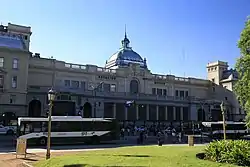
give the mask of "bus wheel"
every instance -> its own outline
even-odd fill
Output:
[[[41,146],[46,146],[47,140],[47,138],[45,137],[43,137],[39,139],[38,144]]]
[[[93,136],[91,139],[91,143],[95,145],[99,144],[100,142],[100,140],[98,136]]]
[[[14,134],[13,130],[8,130],[6,134],[9,135],[13,135]]]

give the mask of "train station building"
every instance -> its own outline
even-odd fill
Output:
[[[8,112],[12,112],[19,116],[31,116],[36,117],[45,116],[48,108],[47,92],[52,87],[57,93],[57,98],[55,103],[61,104],[58,110],[62,111],[69,115],[80,114],[84,117],[113,117],[121,121],[154,122],[159,121],[164,122],[207,121],[211,120],[216,121],[222,119],[220,108],[220,103],[224,100],[227,110],[226,120],[233,120],[237,121],[243,119],[245,114],[241,109],[235,96],[232,91],[234,83],[237,79],[237,74],[235,70],[229,68],[227,62],[219,61],[213,62],[203,66],[207,71],[207,79],[174,76],[165,74],[153,74],[148,67],[146,58],[136,52],[136,48],[130,47],[130,40],[126,34],[121,41],[121,48],[112,55],[107,55],[107,60],[104,67],[100,67],[96,65],[71,63],[66,62],[52,58],[46,58],[38,53],[32,53],[29,49],[31,38],[31,27],[22,26],[9,23],[7,26],[0,25],[0,113]],[[135,102],[129,106],[125,105],[127,101]],[[114,49],[119,43],[119,41],[114,41]]]

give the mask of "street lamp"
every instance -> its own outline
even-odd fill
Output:
[[[223,101],[222,102],[220,105],[221,110],[223,119],[223,128],[224,140],[226,140],[226,128],[225,115],[226,107]]]
[[[48,129],[47,142],[47,146],[46,159],[50,159],[50,153],[51,137],[51,119],[52,111],[53,103],[51,103],[55,100],[56,94],[51,88],[48,93],[49,106],[49,110],[48,119],[49,117],[48,124]]]

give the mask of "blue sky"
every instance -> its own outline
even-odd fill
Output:
[[[147,59],[149,69],[154,73],[169,74],[169,73],[180,76],[206,77],[206,66],[208,62],[220,60],[228,61],[229,65],[233,67],[237,57],[239,56],[239,51],[236,44],[247,16],[250,15],[250,0],[159,0],[88,0],[68,0],[63,1],[55,0],[26,0],[22,1],[10,0],[0,0],[1,5],[0,16],[0,20],[4,25],[9,22],[17,24],[32,26],[31,51],[41,53],[41,56],[46,57],[52,56],[57,59],[82,64],[95,64],[100,66],[104,66],[105,62],[120,46],[120,42],[124,36],[124,25],[127,24],[127,33],[134,51]]]

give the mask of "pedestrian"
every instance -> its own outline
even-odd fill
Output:
[[[125,139],[124,138],[125,129],[123,127],[121,130],[121,139]]]
[[[181,131],[178,135],[178,139],[179,143],[182,143],[182,135]]]
[[[160,130],[157,135],[158,139],[158,146],[162,146],[164,142],[164,136],[162,132]]]
[[[144,139],[144,135],[143,131],[140,131],[140,144],[143,144]]]

